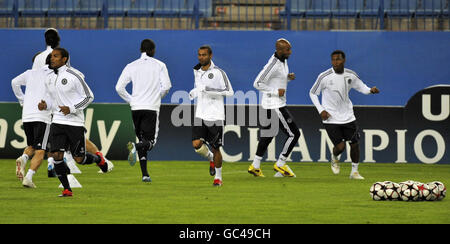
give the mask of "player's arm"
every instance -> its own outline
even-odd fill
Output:
[[[61,112],[62,112],[66,115],[70,113],[75,113],[78,111],[83,110],[92,103],[93,99],[94,101],[94,96],[91,90],[83,78],[79,77],[75,77],[72,79],[75,79],[74,83],[74,87],[79,95],[79,97],[75,103],[67,106],[61,106],[59,107]]]
[[[310,90],[309,95],[312,102],[316,108],[322,119],[323,120],[327,120],[330,116],[330,114],[324,109],[319,100],[318,95],[322,92],[324,85],[325,81],[324,83],[323,79],[319,79],[320,75],[319,76],[318,78]]]
[[[375,86],[371,88],[369,88],[356,74],[355,76],[355,82],[352,82],[352,87],[361,93],[368,95],[369,94],[376,94],[380,92],[378,88]]]
[[[20,106],[23,106],[24,96],[24,94],[21,88],[21,86],[26,86],[27,80],[27,75],[29,71],[28,70],[13,79],[12,79],[11,83],[12,89],[14,94],[18,100],[20,104]]]
[[[169,75],[168,70],[165,64],[163,64],[160,73],[161,71],[160,78],[160,95],[161,99],[165,97],[169,91],[172,86],[171,83]]]
[[[223,70],[218,69],[214,73],[215,77],[214,81],[216,86],[215,87],[211,87],[205,86],[203,90],[206,93],[212,95],[232,96],[234,93],[233,89],[226,74]]]
[[[127,84],[131,82],[131,75],[130,75],[128,70],[128,66],[126,67],[125,67],[120,76],[117,83],[115,88],[118,94],[122,99],[128,103],[130,103],[132,97],[126,90],[126,88]]]
[[[256,78],[253,84],[254,88],[262,92],[273,95],[277,96],[281,95],[279,93],[279,89],[277,88],[273,88],[267,85],[269,80],[275,69],[275,63],[273,63],[277,61],[274,60],[263,68]]]
[[[48,110],[52,111],[53,109],[53,99],[54,101],[53,95],[54,94],[50,93],[49,84],[48,82],[44,82],[45,86],[45,91],[43,95],[43,97],[38,105],[38,109],[42,111],[43,110]]]

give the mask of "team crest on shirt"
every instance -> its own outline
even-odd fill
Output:
[[[351,84],[352,80],[350,77],[345,77],[344,79],[346,80],[348,84]]]
[[[68,84],[67,83],[67,79],[63,78],[65,79],[62,79],[61,83],[64,85]]]
[[[214,74],[213,73],[209,73],[208,76],[209,79],[213,79],[214,78]]]

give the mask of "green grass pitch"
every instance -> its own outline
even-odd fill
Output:
[[[273,163],[262,163],[262,169],[267,178],[257,178],[247,173],[248,163],[224,163],[223,170],[224,185],[220,187],[212,187],[213,178],[208,174],[209,162],[177,161],[149,162],[149,169],[153,182],[149,183],[141,182],[139,163],[132,167],[125,161],[114,161],[115,167],[113,171],[107,174],[98,174],[96,165],[78,166],[83,174],[74,174],[84,188],[73,188],[74,198],[61,198],[57,197],[61,192],[57,178],[47,178],[46,160],[34,178],[37,189],[25,189],[15,175],[15,160],[4,159],[0,161],[0,224],[11,223],[51,223],[110,223],[199,224],[264,224],[355,223],[359,224],[372,223],[427,223],[450,224],[450,202],[448,197],[441,201],[426,202],[374,201],[369,197],[369,188],[374,182],[387,180],[399,182],[411,179],[423,182],[438,180],[442,182],[448,187],[450,183],[450,165],[401,164],[385,163],[361,163],[359,172],[367,179],[360,181],[349,179],[350,163],[341,163],[341,175],[333,175],[328,163],[289,163],[297,178],[274,178]]]

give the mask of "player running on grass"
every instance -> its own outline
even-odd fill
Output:
[[[349,69],[344,68],[345,60],[345,53],[340,50],[332,51],[331,58],[332,68],[321,73],[310,90],[310,98],[320,114],[323,124],[334,146],[332,154],[331,169],[334,174],[339,174],[340,170],[338,156],[344,151],[346,141],[350,141],[350,154],[352,162],[352,169],[350,175],[350,179],[365,179],[359,173],[358,169],[360,152],[359,147],[359,138],[360,140],[359,128],[353,110],[353,105],[349,97],[349,92],[351,87],[364,94],[375,94],[380,92],[376,87],[370,88],[366,86],[355,72]],[[322,105],[319,101],[318,95],[322,94]]]
[[[171,87],[171,83],[166,65],[159,60],[154,58],[156,47],[154,42],[150,39],[146,39],[141,42],[140,52],[141,50],[141,57],[126,66],[122,72],[116,85],[116,90],[122,99],[129,103],[131,107],[132,117],[134,125],[135,133],[139,141],[139,143],[129,142],[127,146],[129,151],[128,161],[132,166],[136,163],[138,154],[140,164],[143,182],[151,182],[147,167],[147,154],[155,145],[157,140],[159,127],[159,112],[162,98],[168,93]],[[125,88],[132,81],[132,94],[128,93]]]
[[[82,164],[91,164],[95,162],[103,172],[108,172],[108,167],[101,152],[94,154],[87,152],[85,146],[84,109],[91,103],[94,98],[92,92],[84,80],[83,75],[67,66],[69,58],[69,53],[64,48],[55,48],[52,52],[50,65],[49,67],[54,71],[46,77],[46,87],[51,99],[48,101],[41,101],[38,105],[39,110],[44,110],[48,109],[52,111],[53,115],[49,138],[50,148],[50,156],[54,158],[55,171],[64,189],[60,196],[65,197],[72,196],[72,193],[67,176],[69,169],[66,163],[63,159],[65,151],[70,150],[77,163]]]
[[[210,174],[214,177],[213,186],[222,186],[222,156],[219,148],[223,145],[223,129],[225,117],[224,100],[224,96],[232,96],[234,93],[233,89],[225,72],[213,63],[212,59],[213,55],[211,46],[203,45],[198,50],[198,58],[199,62],[194,68],[194,77],[195,81],[194,88],[190,91],[189,95],[191,99],[197,98],[196,109],[194,123],[192,127],[192,145],[196,153],[210,160]],[[207,147],[206,143],[210,146],[211,150]]]
[[[276,51],[270,58],[268,62],[260,72],[254,82],[254,87],[262,93],[262,99],[261,104],[263,111],[268,117],[277,116],[279,120],[279,128],[288,136],[286,140],[282,151],[273,167],[275,171],[287,177],[295,177],[294,173],[286,163],[287,158],[300,137],[300,132],[286,106],[286,91],[288,82],[295,79],[295,73],[289,73],[288,63],[287,60],[292,53],[290,41],[282,38],[276,41]],[[258,144],[257,151],[252,164],[248,167],[248,172],[258,177],[265,177],[260,166],[262,158],[267,150],[268,146],[272,140],[278,133],[278,128],[273,128],[274,124],[262,127],[260,131],[261,135]],[[277,130],[269,135],[262,135],[261,130],[270,130],[268,129]]]

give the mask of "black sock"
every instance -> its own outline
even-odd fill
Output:
[[[101,162],[101,158],[97,155],[87,152],[85,156],[85,159],[83,164],[90,164],[95,163],[97,164]]]
[[[146,151],[146,152],[151,150],[153,147],[153,140],[147,141],[149,140],[144,139],[135,144],[137,152],[138,151]]]
[[[72,191],[67,177],[68,171],[69,173],[68,167],[64,161],[56,161],[55,159],[55,165],[54,163],[55,169],[55,171],[60,181],[64,188],[69,190]]]
[[[146,159],[144,160],[140,160],[140,164],[141,170],[143,176],[149,176],[147,169],[147,161]]]

